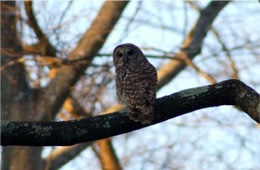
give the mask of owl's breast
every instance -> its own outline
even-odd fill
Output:
[[[127,92],[127,88],[129,80],[127,80],[127,73],[125,69],[117,69],[116,72],[116,91],[117,97],[119,102],[124,105],[128,105],[128,100],[126,92]]]

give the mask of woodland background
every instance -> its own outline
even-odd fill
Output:
[[[58,121],[76,119],[98,115],[117,110],[118,108],[115,92],[114,69],[111,53],[118,44],[129,42],[139,45],[152,64],[158,69],[159,79],[157,98],[185,89],[210,84],[231,78],[239,79],[258,91],[260,90],[260,22],[260,5],[258,1],[230,2],[196,1],[141,1],[102,1],[1,1],[1,119],[7,120],[28,121],[54,120]],[[43,169],[133,169],[223,169],[246,169],[255,170],[260,167],[259,159],[260,155],[259,145],[260,141],[259,126],[245,114],[234,107],[228,106],[220,106],[201,110],[143,129],[115,137],[88,143],[79,144],[67,147],[29,147],[15,146],[1,147],[2,154],[1,161],[2,169],[28,170]],[[195,50],[190,53],[186,53],[188,48]],[[211,25],[213,21],[212,26],[204,32],[206,27]],[[184,54],[185,60],[179,60]]]

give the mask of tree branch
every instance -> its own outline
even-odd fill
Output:
[[[95,143],[98,145],[100,151],[99,152],[99,158],[103,168],[101,169],[106,170],[121,170],[122,168],[120,164],[120,162],[117,156],[114,148],[112,144],[111,138],[107,138],[105,139],[99,140]]]
[[[216,29],[215,29],[212,25],[210,29],[211,31],[215,36],[218,41],[222,47],[222,48],[226,54],[227,57],[230,63],[232,71],[233,71],[232,76],[235,79],[239,79],[238,72],[238,70],[233,59],[230,51],[223,40],[222,39],[220,35]],[[185,1],[188,3],[195,9],[200,12],[202,11],[200,10],[202,10],[198,4],[193,1]]]
[[[103,45],[106,39],[119,19],[122,13],[128,2],[129,1],[105,1],[98,14],[94,21],[92,23],[90,27],[83,36],[73,51],[67,56],[67,60],[73,60],[88,56],[92,56],[82,62],[69,65],[63,65],[57,69],[57,73],[47,87],[41,91],[36,102],[38,107],[36,109],[38,113],[39,120],[47,120],[49,114],[49,118],[53,118],[56,114],[69,94],[72,86],[74,86],[84,71],[91,63],[93,59]],[[51,113],[46,115],[46,112]]]
[[[38,52],[42,55],[56,56],[56,53],[57,51],[49,41],[48,39],[41,29],[35,17],[35,15],[33,11],[33,1],[24,1],[25,9],[28,19],[28,23],[35,33],[39,41],[39,42],[34,45],[31,46],[33,47],[28,46],[24,46],[23,49],[24,53],[34,54]],[[35,47],[37,48],[32,50],[31,49]]]
[[[56,170],[60,168],[67,163],[77,156],[85,149],[93,143],[91,142],[86,142],[88,143],[83,143],[75,145],[68,147],[62,147],[54,150],[48,157],[43,160],[42,161],[42,167],[48,167],[48,170]]]
[[[216,17],[219,13],[229,2],[230,1],[211,1],[207,7],[202,10],[201,10],[199,19],[198,19],[196,24],[193,27],[185,40],[182,45],[182,49],[175,55],[175,58],[179,58],[188,59],[192,60],[195,56],[201,52],[202,46],[203,41],[206,36],[209,29]],[[158,88],[160,88],[171,81],[178,73],[182,71],[186,66],[185,62],[180,60],[174,60],[174,59],[165,65],[158,71],[158,75],[159,79]]]
[[[115,112],[112,114],[108,114],[84,119],[61,122],[29,122],[3,121],[1,124],[1,145],[16,145],[39,146],[73,145],[73,144],[92,141],[133,131],[150,125],[143,125],[129,120],[128,116],[126,112]],[[189,89],[185,90],[157,99],[155,107],[155,118],[151,125],[200,109],[214,106],[227,105],[237,105],[253,119],[259,123],[260,123],[260,95],[254,90],[242,82],[238,80],[231,79],[212,85]]]

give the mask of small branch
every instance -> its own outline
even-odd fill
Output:
[[[33,11],[33,1],[24,1],[25,9],[28,19],[28,23],[31,28],[32,28],[36,35],[39,41],[36,45],[38,46],[36,46],[38,50],[31,50],[30,46],[25,46],[23,49],[24,53],[28,53],[32,52],[33,53],[40,52],[41,55],[44,55],[55,56],[57,51],[52,45],[49,41],[48,39],[41,29],[35,17],[35,15]]]
[[[124,29],[123,34],[119,40],[118,39],[118,43],[122,42],[129,34],[129,30],[131,27],[131,25],[135,19],[137,15],[141,9],[143,2],[144,1],[140,0],[138,3],[138,6],[136,8],[134,13],[128,21]]]
[[[189,32],[187,37],[184,41],[182,45],[182,49],[178,52],[176,53],[175,57],[180,58],[186,59],[187,58],[191,60],[198,54],[200,53],[202,48],[202,44],[213,22],[219,13],[229,2],[230,1],[211,1],[207,7],[202,10],[201,9],[200,16],[196,23],[193,27]],[[176,60],[171,60],[171,61],[158,70],[158,80],[159,78],[158,88],[160,88],[171,81],[176,75],[183,70],[186,66],[185,62]]]
[[[65,101],[63,107],[64,111],[65,109],[67,113],[68,113],[70,118],[75,119],[87,118],[92,116],[92,113],[91,112],[87,112],[74,97],[70,95]]]
[[[120,170],[122,169],[118,158],[116,154],[115,150],[113,146],[110,138],[105,139],[99,140],[96,143],[99,148],[100,152],[99,153],[99,158],[103,168],[103,170]]]
[[[78,120],[58,122],[26,122],[6,121],[2,121],[1,126],[1,145],[5,146],[10,145],[42,146],[50,146],[71,145],[79,143],[92,141],[112,136],[118,135],[146,127],[150,125],[143,125],[129,120],[128,116],[126,112],[114,112],[114,113]],[[163,97],[156,100],[155,111],[155,118],[151,125],[191,112],[199,109],[216,106],[225,105],[237,105],[254,120],[260,124],[260,96],[257,92],[240,81],[231,79],[231,80],[224,81],[213,85],[205,86],[181,91],[168,96]]]
[[[229,60],[231,66],[232,72],[233,70],[232,77],[235,79],[239,79],[239,76],[237,67],[234,60],[233,59],[230,51],[224,42],[221,38],[221,37],[217,31],[213,26],[211,29],[211,31],[212,31],[216,38],[219,42],[222,47],[222,48],[226,54],[228,60]]]
[[[199,74],[211,83],[214,84],[216,83],[216,81],[213,77],[202,70],[188,58],[187,58],[183,60],[185,61],[184,62],[188,65],[195,69]]]
[[[68,162],[75,158],[77,156],[85,149],[93,143],[89,142],[85,143],[81,143],[83,144],[74,145],[69,147],[64,147],[56,149],[47,157],[43,160],[42,159],[42,164],[44,168],[47,165],[49,165],[48,170],[56,170],[60,168]]]
[[[28,23],[35,33],[38,39],[43,39],[45,36],[40,27],[41,26],[39,26],[34,14],[33,9],[33,1],[25,1],[24,3],[26,12],[28,19]]]
[[[222,48],[226,54],[227,57],[231,65],[231,68],[233,72],[232,77],[235,79],[239,79],[238,72],[238,70],[233,59],[232,58],[231,52],[230,51],[215,28],[212,25],[210,29],[210,30],[215,36],[218,41],[222,47]],[[200,12],[201,12],[201,9],[197,3],[193,1],[185,1],[187,2],[195,9]]]
[[[38,41],[37,43],[33,44],[23,44],[22,47],[22,54],[27,55],[45,55],[45,47],[43,47],[43,43],[42,43]]]

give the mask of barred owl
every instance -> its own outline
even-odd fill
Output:
[[[113,59],[116,70],[116,88],[117,96],[120,102],[128,107],[128,113],[130,120],[144,124],[150,124],[154,117],[154,107],[156,96],[157,74],[156,70],[152,64],[151,65],[140,49],[134,44],[127,43],[117,46],[114,50],[113,55]]]

